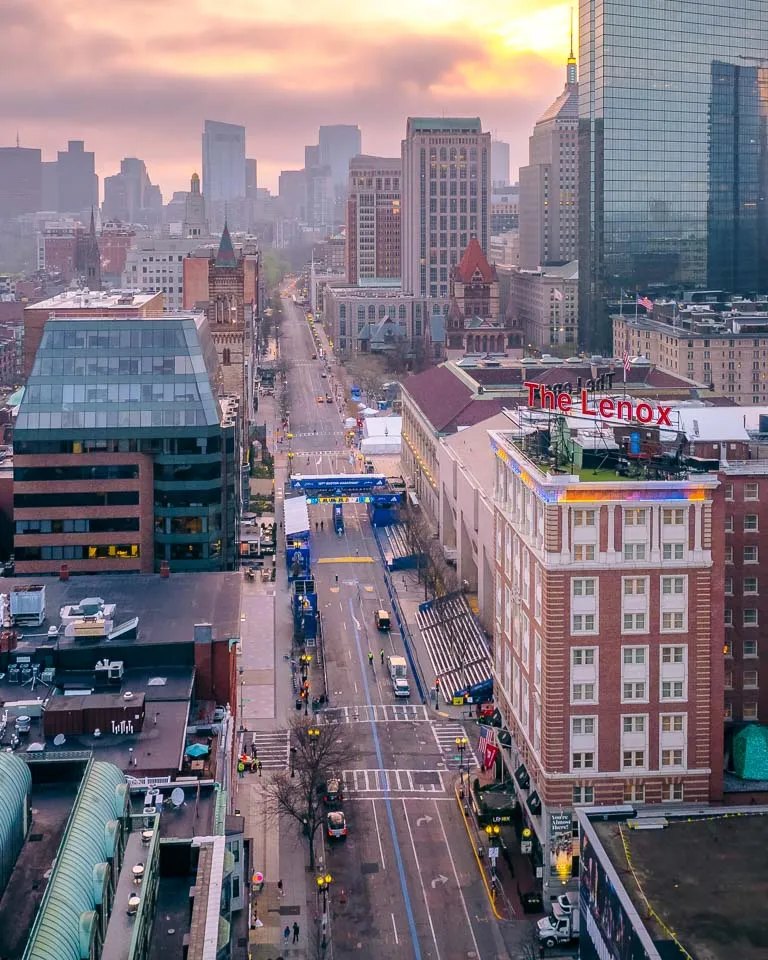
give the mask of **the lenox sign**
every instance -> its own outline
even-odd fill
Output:
[[[523,385],[528,391],[528,407],[565,414],[581,415],[603,419],[671,427],[671,406],[649,403],[642,401],[636,404],[633,400],[603,397],[598,400],[590,399],[590,389],[583,388],[573,395],[570,391],[570,384],[556,385],[551,389],[537,383],[525,381]]]

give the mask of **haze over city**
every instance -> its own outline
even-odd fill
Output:
[[[123,156],[141,156],[165,195],[187,187],[190,172],[200,167],[200,133],[207,117],[246,125],[249,155],[259,159],[259,185],[276,191],[279,170],[302,166],[304,144],[311,142],[320,123],[360,123],[365,153],[397,156],[407,115],[480,115],[484,128],[511,142],[512,175],[526,160],[528,131],[562,82],[563,64],[568,51],[569,5],[551,0],[487,0],[471,6],[454,0],[395,0],[385,5],[369,0],[352,5],[336,0],[290,0],[274,6],[257,0],[233,0],[223,8],[212,0],[123,0],[119,3],[84,0],[7,0],[3,3],[4,67],[8,95],[0,102],[0,127],[5,141],[42,147],[44,158],[53,158],[69,138],[82,138],[95,153],[99,178],[115,173]]]

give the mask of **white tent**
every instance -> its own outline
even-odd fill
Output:
[[[385,417],[370,417],[365,419],[363,431],[364,436],[361,442],[361,452],[365,455],[399,455],[401,448],[401,435],[402,417],[387,416]]]
[[[310,529],[306,495],[284,500],[285,531],[286,537],[308,533]]]

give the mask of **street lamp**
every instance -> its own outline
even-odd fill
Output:
[[[463,769],[463,758],[464,752],[468,744],[468,739],[464,736],[455,738],[455,743],[457,748],[459,752],[460,764],[460,773]]]
[[[311,744],[315,744],[319,738],[321,732],[319,728],[314,727],[307,730],[307,735],[309,738]]]
[[[305,654],[300,655],[299,659],[302,676],[302,680],[306,679],[309,667],[313,658],[311,654]],[[307,607],[311,606],[307,601],[306,606]]]
[[[295,765],[297,749],[295,746],[290,746],[290,774],[291,778],[295,778]]]
[[[316,881],[319,891],[321,891],[323,896],[323,913],[327,913],[327,901],[328,889],[333,880],[332,876],[328,874],[317,876]]]
[[[498,824],[487,824],[484,829],[488,837],[488,851],[492,880],[495,881],[496,877],[496,859],[498,855],[498,840],[500,833],[500,828]]]
[[[303,688],[302,694],[304,698],[304,711],[306,717],[308,714],[308,706],[310,694],[310,684],[308,680],[305,680]]]

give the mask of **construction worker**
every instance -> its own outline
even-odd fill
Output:
[[[368,658],[369,666],[370,664],[373,669],[373,664],[374,658],[372,652],[368,651]]]
[[[260,759],[256,759],[255,762],[255,767],[258,774],[260,778],[262,774],[262,762]]]
[[[237,768],[238,776],[241,780],[244,776],[245,766],[241,759],[238,763]]]
[[[383,647],[380,651],[380,661],[383,666],[384,663],[385,653]]]

